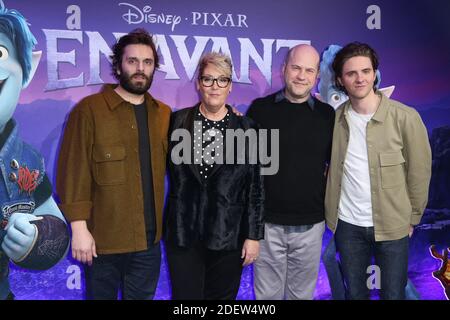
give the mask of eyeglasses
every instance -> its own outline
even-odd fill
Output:
[[[221,76],[223,77],[214,78],[210,76],[201,76],[200,79],[201,82],[204,87],[209,87],[213,86],[214,82],[216,82],[218,87],[223,88],[227,87],[231,81],[231,78],[225,77]]]

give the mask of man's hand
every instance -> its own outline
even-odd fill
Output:
[[[93,257],[97,257],[95,241],[91,234],[87,228],[86,221],[82,220],[77,221],[73,221],[71,224],[72,230],[72,254],[73,258],[85,264],[87,263],[90,267],[92,264]]]
[[[16,262],[21,261],[30,251],[34,245],[37,234],[37,227],[29,222],[43,219],[41,217],[30,214],[20,213],[18,212],[11,215],[6,228],[7,232],[2,244],[2,249],[9,258]]]
[[[246,266],[254,262],[255,262],[259,255],[259,242],[258,240],[254,240],[246,239],[243,245],[241,258],[243,258],[244,259],[243,266]]]
[[[409,238],[411,238],[413,234],[414,230],[414,226],[412,225],[410,225]]]

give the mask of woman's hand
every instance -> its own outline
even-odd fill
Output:
[[[244,259],[243,266],[246,266],[256,261],[259,256],[259,241],[257,240],[246,239],[243,245],[241,258],[243,258]]]

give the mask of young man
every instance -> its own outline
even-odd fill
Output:
[[[279,169],[276,174],[264,176],[265,192],[265,239],[260,241],[260,256],[254,264],[254,278],[255,294],[257,299],[312,299],[316,284],[321,252],[322,238],[325,226],[324,217],[325,171],[330,154],[334,119],[334,109],[329,105],[321,102],[311,96],[311,91],[317,80],[320,58],[318,53],[311,45],[300,45],[291,49],[283,66],[285,88],[278,92],[254,101],[246,114],[255,120],[264,129],[279,129]]]
[[[368,268],[373,253],[380,271],[382,299],[404,299],[408,262],[408,236],[412,235],[414,225],[419,223],[427,202],[428,190],[431,173],[431,153],[426,130],[419,115],[415,110],[388,98],[375,89],[378,64],[377,54],[368,45],[354,42],[349,44],[338,52],[333,63],[336,86],[348,95],[349,100],[337,109],[333,137],[332,155],[326,193],[326,219],[328,227],[334,232],[344,275],[351,299],[369,299],[369,291],[367,286]]]
[[[124,299],[153,299],[159,276],[160,266],[160,240],[162,228],[162,212],[164,196],[164,181],[170,108],[152,97],[147,91],[151,85],[155,70],[158,66],[158,56],[151,36],[144,29],[136,29],[118,40],[113,49],[113,73],[119,81],[119,85],[106,85],[100,93],[86,97],[71,111],[65,132],[58,163],[57,190],[61,199],[61,207],[70,221],[73,233],[72,256],[86,265],[85,269],[87,296],[93,299],[116,299],[120,287]]]

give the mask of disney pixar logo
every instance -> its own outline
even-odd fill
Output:
[[[125,7],[127,11],[121,17],[129,24],[139,24],[143,23],[150,24],[163,24],[170,25],[172,32],[174,31],[176,26],[184,20],[191,24],[189,25],[196,26],[227,27],[248,28],[247,22],[247,16],[243,14],[239,14],[206,12],[191,12],[190,17],[183,18],[179,15],[171,13],[156,12],[151,5],[146,5],[141,8],[129,3],[122,3],[117,4],[120,6]]]

